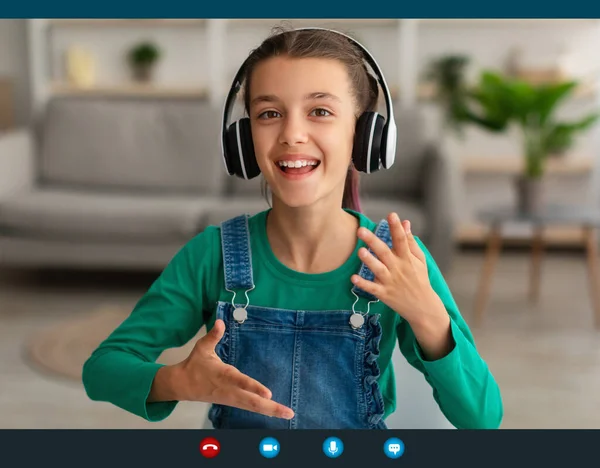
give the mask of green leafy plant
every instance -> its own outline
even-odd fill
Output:
[[[444,130],[448,129],[456,133],[457,135],[462,136],[462,127],[466,123],[463,118],[465,113],[465,104],[468,88],[465,77],[465,70],[470,61],[468,57],[464,55],[444,55],[430,62],[424,74],[425,79],[433,84],[435,91],[434,100],[441,106],[444,116]]]
[[[591,113],[571,122],[561,121],[556,116],[559,105],[571,96],[578,84],[574,81],[537,85],[489,71],[484,71],[481,75],[478,83],[473,89],[469,90],[457,117],[461,122],[472,124],[493,132],[504,132],[511,126],[516,126],[520,131],[523,154],[525,161],[525,177],[530,178],[540,178],[544,172],[544,163],[548,156],[562,154],[573,145],[575,137],[591,127],[600,118],[598,113]]]
[[[148,66],[153,64],[157,62],[161,54],[160,50],[157,45],[151,42],[143,42],[136,45],[130,49],[128,56],[129,61],[131,65],[136,66]]]

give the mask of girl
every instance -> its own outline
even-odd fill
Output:
[[[456,428],[498,428],[502,420],[503,406],[498,386],[476,348],[472,337],[433,258],[419,238],[411,233],[409,222],[392,213],[378,225],[361,213],[357,199],[357,165],[364,172],[391,165],[395,143],[392,111],[383,127],[383,118],[367,112],[375,109],[379,92],[377,83],[364,64],[370,55],[349,37],[328,30],[310,29],[280,32],[265,40],[248,58],[241,70],[247,118],[229,128],[224,125],[224,155],[228,171],[249,179],[261,172],[272,194],[272,208],[250,217],[241,216],[204,230],[180,250],[123,323],[96,349],[83,368],[83,382],[90,399],[109,402],[150,421],[161,421],[173,411],[178,401],[212,402],[209,416],[215,428],[386,428],[385,418],[395,410],[395,379],[390,357],[397,344],[410,364],[423,373],[442,412]],[[198,341],[187,359],[171,367],[155,363],[157,357],[167,348],[183,346],[206,324],[208,333]],[[379,78],[388,102],[389,98],[384,78]]]

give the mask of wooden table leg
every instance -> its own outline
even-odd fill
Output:
[[[589,273],[589,284],[591,300],[595,316],[595,326],[600,329],[600,276],[599,278],[600,271],[598,265],[598,257],[596,231],[595,227],[591,226],[586,226],[584,229],[584,234],[586,243],[587,257]]]
[[[539,299],[540,280],[541,272],[541,263],[543,255],[543,226],[539,225],[535,225],[534,228],[532,243],[532,259],[530,275],[530,301],[533,303],[537,303]]]
[[[478,325],[482,323],[485,310],[489,297],[490,288],[492,280],[494,268],[501,249],[502,242],[500,225],[493,224],[488,235],[486,253],[483,270],[480,280],[474,311],[475,324]]]

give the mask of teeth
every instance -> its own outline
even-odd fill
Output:
[[[286,167],[291,167],[298,168],[303,167],[308,165],[310,166],[317,165],[319,161],[311,160],[310,161],[304,160],[297,160],[295,161],[280,161],[277,163],[281,166]]]

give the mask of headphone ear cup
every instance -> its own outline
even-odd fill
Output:
[[[240,128],[241,144],[243,151],[243,161],[245,166],[246,176],[247,179],[252,179],[258,176],[261,172],[256,159],[253,142],[251,129],[250,118],[242,118],[239,122]]]
[[[366,157],[365,157],[367,145],[365,135],[369,117],[368,113],[363,113],[358,119],[356,124],[354,142],[352,154],[352,159],[354,167],[360,172],[366,172]]]
[[[228,127],[226,139],[226,161],[230,169],[230,173],[245,179],[252,179],[260,174],[260,169],[257,163],[255,155],[249,118],[242,118]]]
[[[379,170],[381,159],[382,139],[385,123],[385,119],[379,114],[375,112],[365,112],[359,118],[356,124],[355,136],[352,157],[355,168],[360,172],[371,173]]]
[[[237,128],[238,122],[235,122],[227,128],[225,140],[225,149],[224,153],[227,170],[230,175],[240,176],[242,172],[240,164],[240,154],[238,149],[237,132]]]
[[[381,164],[381,168],[385,168],[389,167],[387,163],[388,163],[387,159],[387,140],[388,126],[384,124],[381,134],[380,147],[380,153],[379,157]]]

